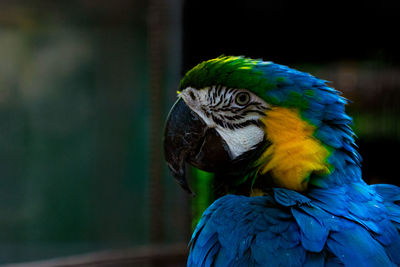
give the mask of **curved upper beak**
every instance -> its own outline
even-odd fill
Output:
[[[231,155],[227,145],[220,136],[215,129],[209,128],[197,114],[188,107],[181,97],[175,103],[168,116],[165,128],[164,139],[164,150],[165,156],[168,166],[176,180],[184,190],[193,195],[185,176],[185,161],[200,169],[213,172],[224,167],[231,162]]]

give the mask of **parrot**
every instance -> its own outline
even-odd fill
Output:
[[[384,184],[368,185],[361,177],[361,157],[357,150],[356,136],[352,128],[352,119],[344,110],[349,101],[326,81],[304,72],[268,61],[240,56],[227,56],[223,55],[200,63],[187,72],[180,81],[177,98],[167,117],[163,139],[165,159],[172,175],[180,186],[189,194],[194,195],[186,176],[188,166],[212,173],[220,191],[218,198],[205,210],[197,224],[188,246],[187,266],[400,266],[400,188],[394,185]]]

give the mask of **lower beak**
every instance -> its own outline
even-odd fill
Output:
[[[186,105],[182,98],[176,101],[168,116],[165,128],[164,139],[164,148],[165,158],[170,169],[174,177],[183,189],[193,195],[185,176],[185,161],[200,169],[207,171],[214,172],[227,166],[231,161],[231,157],[229,149],[227,145],[220,136],[214,129],[208,127],[199,116]]]

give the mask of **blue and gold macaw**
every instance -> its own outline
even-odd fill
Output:
[[[354,134],[351,128],[352,119],[345,113],[346,100],[324,81],[302,72],[281,65],[243,57],[222,56],[201,63],[188,72],[181,81],[177,100],[169,115],[166,126],[164,143],[166,160],[173,175],[185,190],[192,193],[185,177],[185,162],[199,169],[214,173],[218,188],[224,193],[203,214],[192,236],[187,266],[400,266],[400,188],[390,185],[368,185],[362,180],[360,166],[361,159],[355,148]]]

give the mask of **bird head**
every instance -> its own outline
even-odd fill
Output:
[[[354,143],[353,133],[350,127],[351,118],[344,113],[345,99],[340,96],[338,91],[326,85],[326,82],[310,75],[278,64],[243,57],[223,56],[200,63],[185,74],[179,85],[178,99],[169,113],[166,125],[164,140],[165,157],[172,174],[185,191],[191,192],[185,176],[185,162],[201,169],[228,177],[227,182],[232,189],[245,183],[249,185],[252,192],[259,185],[285,188],[304,192],[310,184],[318,184],[323,178],[332,174],[338,166],[336,151],[354,154],[350,157],[356,162],[358,157],[352,147]]]

